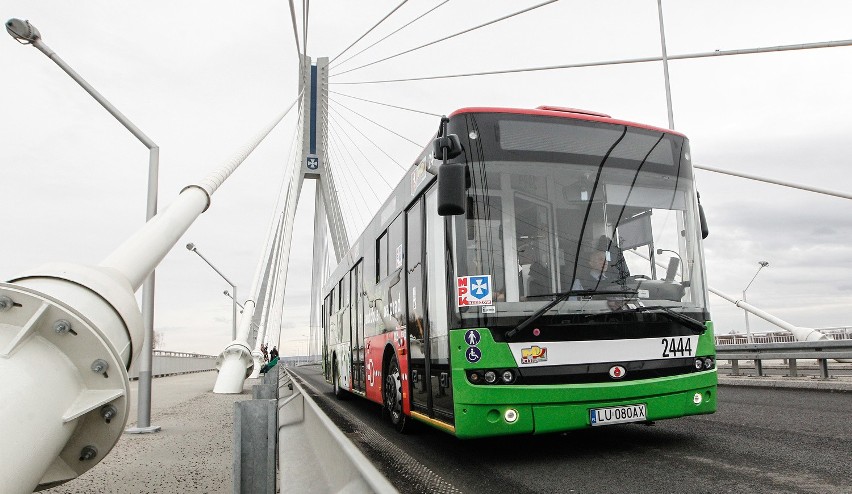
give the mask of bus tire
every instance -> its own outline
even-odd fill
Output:
[[[387,416],[390,422],[398,432],[403,433],[407,431],[410,427],[410,418],[404,414],[402,404],[402,385],[401,374],[397,358],[393,355],[388,364],[383,381],[383,415]]]
[[[332,370],[332,384],[334,392],[335,398],[339,400],[344,400],[347,396],[346,391],[339,386],[339,374],[336,356],[333,361]]]

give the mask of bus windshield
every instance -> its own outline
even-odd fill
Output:
[[[704,316],[707,310],[698,215],[687,142],[682,136],[645,128],[563,118],[505,114],[469,114],[457,124],[455,131],[464,138],[471,183],[467,193],[467,214],[452,218],[453,253],[456,287],[454,309],[463,327],[514,325],[567,291],[575,292],[549,310],[550,315],[630,314],[641,319],[639,307],[652,306]]]

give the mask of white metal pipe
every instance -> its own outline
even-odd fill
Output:
[[[0,465],[0,479],[2,479],[4,492],[21,493],[33,492],[52,463],[60,454],[74,431],[77,422],[64,423],[56,418],[61,416],[83,391],[74,367],[63,362],[66,357],[53,345],[39,338],[32,341],[11,358],[0,358],[0,383],[4,394],[17,397],[12,407],[4,415],[4,420],[0,424],[0,435],[3,439],[4,458]],[[1,332],[0,343],[5,346],[11,333]],[[41,362],[38,372],[33,372],[32,362]],[[49,396],[44,385],[49,384]]]
[[[144,333],[142,319],[134,293],[199,214],[209,206],[210,196],[269,131],[269,127],[252,145],[199,186],[188,186],[170,206],[151,220],[96,267],[73,264],[48,265],[0,286],[0,296],[12,301],[0,305],[0,414],[0,484],[7,493],[29,493],[39,486],[55,485],[76,477],[98,463],[114,445],[127,422],[129,386],[126,370],[141,350]],[[22,371],[38,383],[24,388],[17,385]],[[27,408],[36,395],[44,408],[36,411]]]
[[[183,190],[178,198],[165,210],[150,221],[134,235],[126,241],[102,262],[102,266],[115,268],[126,276],[134,290],[138,289],[144,279],[165,256],[196,218],[210,206],[210,197],[220,186],[284,117],[300,98],[301,95],[292,102],[291,106],[218,169],[196,185],[190,185]]]
[[[693,168],[733,176],[783,186],[817,193],[827,195],[848,199],[852,199],[852,194],[844,192],[835,191],[818,187],[808,186],[786,181],[779,180],[741,172],[736,172],[705,165],[693,165]]]
[[[0,423],[0,484],[6,493],[30,493],[37,487],[58,484],[76,477],[98,463],[122,434],[129,410],[129,387],[126,370],[131,361],[131,353],[139,354],[143,335],[143,324],[135,298],[126,280],[113,270],[72,264],[50,264],[42,267],[14,280],[12,284],[0,284],[0,295],[8,297],[16,305],[0,313]],[[104,407],[110,407],[110,421],[103,420]]]
[[[236,394],[241,392],[246,378],[251,374],[253,361],[251,355],[251,351],[245,343],[235,339],[220,355],[216,363],[219,373],[212,392],[218,394]]]
[[[195,184],[184,189],[176,200],[127,240],[105,259],[101,262],[102,266],[112,268],[125,275],[130,283],[133,291],[137,290],[145,278],[162,260],[169,251],[179,240],[196,218],[209,207],[210,197],[206,190]]]
[[[792,333],[797,341],[814,341],[827,339],[827,336],[814,329],[799,327],[770,314],[744,301],[731,296],[712,288],[707,288],[710,292],[732,303],[736,306],[757,316],[775,325]]]
[[[217,360],[217,367],[219,371],[213,391],[218,394],[237,394],[242,392],[245,379],[259,374],[263,362],[249,350],[253,345],[249,342],[256,306],[255,299],[259,298],[264,282],[268,291],[268,282],[271,277],[270,270],[265,270],[272,262],[274,255],[281,223],[276,213],[273,217],[268,230],[266,245],[261,255],[255,272],[251,291],[252,299],[246,301],[245,306],[238,330],[233,342],[226,347]],[[267,276],[264,280],[264,272]]]
[[[664,77],[667,106],[669,128],[674,130],[673,111],[670,83],[668,59],[663,18],[662,0],[658,0],[658,10],[660,34],[662,50],[662,59],[664,71]]]

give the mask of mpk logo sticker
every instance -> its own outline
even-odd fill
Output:
[[[457,277],[457,298],[459,306],[492,305],[491,275],[482,275],[480,276],[471,276]]]

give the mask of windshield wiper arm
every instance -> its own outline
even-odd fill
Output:
[[[584,317],[588,318],[592,318],[615,314],[635,313],[648,312],[654,310],[661,310],[662,314],[672,320],[679,322],[686,327],[691,330],[696,334],[701,334],[706,330],[706,326],[700,321],[693,318],[674,311],[667,307],[661,306],[644,306],[639,308],[593,314],[589,314]]]
[[[519,324],[519,325],[505,333],[504,337],[508,340],[516,334],[529,326],[541,316],[559,303],[572,296],[612,295],[636,295],[638,291],[632,290],[603,290],[597,291],[596,290],[570,290],[565,292],[527,296],[529,297],[538,297],[555,296],[556,298],[541,308]]]

